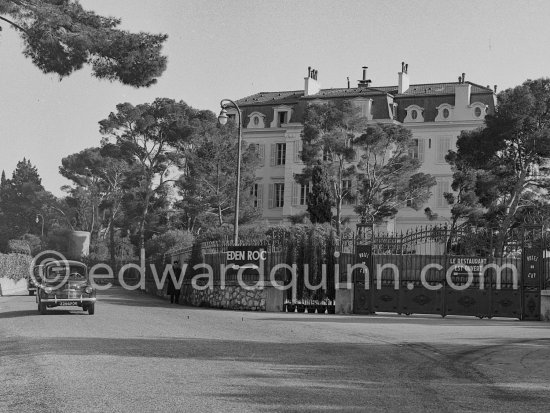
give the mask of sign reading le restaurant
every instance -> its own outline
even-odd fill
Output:
[[[240,268],[259,268],[261,261],[265,261],[267,257],[267,252],[264,247],[252,246],[229,246],[226,252],[227,267],[237,270]]]

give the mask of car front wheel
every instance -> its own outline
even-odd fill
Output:
[[[93,315],[95,312],[95,303],[91,303],[87,306],[87,310],[89,315]]]

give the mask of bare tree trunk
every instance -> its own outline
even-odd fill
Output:
[[[115,239],[114,218],[114,214],[112,211],[109,224],[109,228],[110,246],[109,245],[110,254],[111,268],[115,271],[117,270],[116,265],[116,258]]]

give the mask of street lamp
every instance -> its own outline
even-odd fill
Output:
[[[42,222],[41,231],[41,236],[43,239],[44,235],[44,219],[43,215],[38,213],[37,215],[36,213],[36,218],[35,222],[38,224],[40,222],[39,220],[39,216]]]
[[[241,143],[242,139],[241,124],[241,115],[240,110],[237,104],[233,101],[229,99],[222,99],[220,103],[221,109],[218,120],[221,125],[225,125],[228,119],[226,107],[230,106],[234,107],[237,111],[238,121],[238,141],[237,164],[237,178],[235,194],[234,240],[234,245],[237,246],[238,244],[238,236],[239,214],[240,181],[241,159]]]

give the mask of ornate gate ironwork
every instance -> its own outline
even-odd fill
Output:
[[[538,320],[540,316],[540,289],[549,281],[545,278],[549,264],[543,253],[547,249],[545,235],[541,227],[523,227],[512,230],[504,240],[496,231],[480,228],[436,226],[423,228],[399,234],[375,233],[368,231],[368,237],[358,232],[355,242],[356,262],[366,262],[369,277],[354,271],[354,312],[361,314],[380,312],[394,312],[400,314],[428,314],[476,316],[480,318],[509,317],[525,320]],[[361,261],[358,252],[370,251],[369,260]]]

